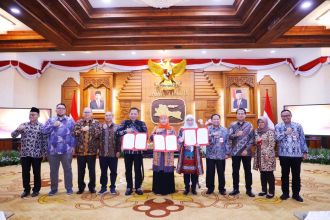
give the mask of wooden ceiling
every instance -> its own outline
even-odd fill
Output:
[[[10,7],[18,7],[22,14],[14,16],[34,31],[9,32],[5,35],[0,35],[0,52],[17,51],[52,51],[105,50],[174,49],[198,49],[241,48],[308,47],[330,47],[330,32],[321,26],[294,27],[301,19],[326,0],[313,0],[312,6],[305,10],[301,9],[302,0],[236,0],[232,6],[195,6],[173,7],[166,9],[157,9],[149,7],[131,8],[93,8],[87,0],[0,0],[0,7],[10,13]]]

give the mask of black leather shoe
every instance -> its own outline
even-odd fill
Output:
[[[257,194],[259,195],[257,196],[264,196],[268,194],[265,192],[261,192]]]
[[[302,197],[299,195],[295,195],[297,196],[292,196],[292,198],[299,202],[303,202],[304,201]]]
[[[83,194],[84,190],[79,190],[75,193],[78,194]]]
[[[189,190],[187,189],[185,189],[183,193],[184,195],[188,195],[189,194]]]
[[[22,198],[24,198],[30,195],[30,192],[28,192],[24,191],[20,196]]]
[[[193,195],[197,195],[197,193],[196,189],[192,189],[191,191]]]
[[[136,189],[135,193],[138,195],[143,195],[143,191],[139,188],[140,189]]]
[[[274,194],[267,194],[266,197],[267,199],[271,199],[274,198]]]
[[[206,193],[208,195],[212,194],[213,192],[213,190],[208,189]]]
[[[222,195],[226,195],[226,190],[221,190],[218,192]]]
[[[33,192],[31,195],[31,197],[37,197],[39,194],[39,192]]]
[[[125,194],[127,196],[131,195],[132,194],[132,190],[129,188],[127,188]]]
[[[255,197],[255,194],[251,191],[247,191],[246,194],[250,197]]]
[[[230,196],[234,196],[240,193],[240,192],[241,191],[237,190],[234,189],[233,191],[229,193]]]
[[[90,189],[89,192],[92,193],[96,193],[96,190],[94,189]]]
[[[280,197],[281,200],[286,200],[291,197],[287,194],[282,194]]]

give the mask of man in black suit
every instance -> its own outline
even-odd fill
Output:
[[[90,108],[93,109],[97,109],[101,110],[104,109],[104,101],[100,99],[102,98],[101,96],[101,92],[99,91],[95,91],[95,99],[90,102]]]
[[[240,89],[236,90],[236,99],[234,100],[233,107],[235,109],[243,108],[246,109],[247,107],[247,100],[243,98],[243,95],[242,90],[238,90]]]

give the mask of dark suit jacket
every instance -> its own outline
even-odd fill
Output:
[[[90,108],[93,109],[104,109],[104,101],[102,100],[100,100],[100,107],[98,108],[96,101],[97,100],[92,100],[90,103]]]
[[[238,108],[247,108],[247,100],[245,99],[241,99],[240,106],[238,106],[238,99],[235,99],[233,104],[233,108],[237,109]]]

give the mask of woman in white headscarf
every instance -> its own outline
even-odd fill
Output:
[[[178,143],[180,147],[180,151],[177,167],[177,173],[181,174],[182,172],[184,175],[184,181],[185,187],[184,194],[187,195],[190,190],[190,181],[191,183],[191,190],[192,194],[197,195],[196,188],[198,180],[198,176],[203,174],[202,158],[200,152],[200,147],[196,145],[197,146],[184,146],[184,129],[194,129],[198,128],[195,119],[192,115],[187,115],[184,122],[184,126],[180,128],[178,138]]]
[[[262,190],[258,195],[261,196],[265,196],[270,199],[274,197],[275,189],[275,180],[273,172],[276,168],[275,149],[275,137],[274,130],[271,130],[268,126],[268,122],[266,117],[260,116],[257,121],[258,127],[255,131],[255,137],[256,149],[254,157],[254,161],[253,168],[260,171]],[[268,192],[267,189],[267,183],[268,185]]]

